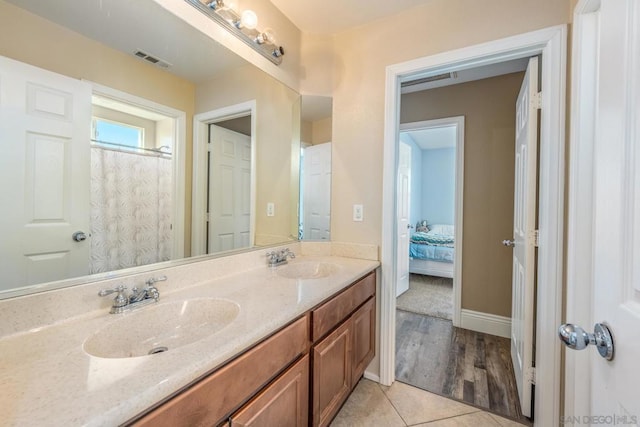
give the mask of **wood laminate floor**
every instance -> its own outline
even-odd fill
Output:
[[[397,310],[396,331],[396,379],[400,381],[431,392],[472,404],[530,425],[528,418],[522,416],[520,408],[510,354],[510,340],[500,337],[453,327],[451,321]]]

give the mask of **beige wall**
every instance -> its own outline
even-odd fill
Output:
[[[329,142],[331,142],[332,138],[332,117],[327,118],[318,120],[312,123],[312,142],[314,145]]]
[[[293,135],[294,121],[300,122],[299,114],[294,115],[294,105],[299,105],[299,95],[294,91],[270,76],[250,64],[218,76],[208,82],[198,85],[196,99],[196,114],[256,99],[256,127],[256,172],[257,176],[256,203],[256,244],[267,244],[289,240],[293,223],[297,224],[296,209],[292,209],[291,189],[292,157],[292,141],[299,139],[299,135]],[[266,217],[266,206],[269,201],[275,203],[275,217]],[[299,156],[299,145],[296,151]]]
[[[334,67],[336,54],[334,44],[335,36],[309,34],[303,33],[301,36],[301,51],[302,61],[300,69],[300,92],[304,95],[312,95],[331,96],[334,88],[333,75],[336,74]]]
[[[185,254],[190,254],[191,216],[191,186],[192,128],[195,94],[195,86],[190,82],[147,64],[137,59],[108,47],[0,0],[0,55],[4,56],[74,78],[87,80],[141,97],[186,112],[186,160],[187,164],[186,179],[185,224]]]
[[[310,121],[301,121],[301,130],[300,134],[301,142],[303,143],[312,144],[312,122]]]
[[[318,120],[312,122],[308,121],[301,121],[301,141],[302,142],[314,145],[331,142],[332,138],[332,117]]]
[[[403,95],[401,99],[401,123],[414,122],[456,116],[465,116],[464,154],[463,235],[462,308],[509,317],[511,309],[511,275],[512,251],[499,243],[513,234],[514,147],[515,135],[515,104],[524,73],[515,73],[507,75],[420,92]]]
[[[385,67],[392,64],[550,26],[567,23],[569,18],[569,0],[514,1],[510,0],[433,0],[394,16],[337,35],[335,39],[336,55],[333,74],[327,77],[333,84],[333,174],[331,240],[381,244],[382,226],[382,191]],[[352,222],[352,206],[355,202],[364,204],[364,222]],[[306,65],[306,55],[301,61]]]

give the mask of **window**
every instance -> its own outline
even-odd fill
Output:
[[[106,147],[116,147],[137,149],[143,147],[144,135],[144,129],[130,125],[107,120],[101,118],[93,117],[93,133],[92,138],[95,145]]]

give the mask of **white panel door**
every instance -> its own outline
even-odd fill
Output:
[[[531,58],[516,103],[516,137],[515,160],[514,216],[512,291],[511,354],[522,412],[526,416],[530,417],[532,413],[531,399],[532,389],[533,344],[535,280],[535,246],[537,167],[538,93],[538,58]]]
[[[397,261],[396,294],[397,297],[409,289],[409,250],[411,230],[410,217],[410,197],[411,167],[412,149],[410,145],[400,142],[399,147],[398,173],[397,182]]]
[[[89,229],[91,88],[89,84],[0,56],[0,188],[0,205],[4,208],[0,220],[0,269],[1,273],[0,290],[89,274]],[[87,233],[87,240],[80,242],[73,241],[72,236],[77,230]]]
[[[331,200],[331,143],[325,143],[304,148],[303,173],[303,239],[320,240],[330,240]]]
[[[251,242],[250,228],[251,222],[251,137],[214,125],[210,125],[210,140],[209,193],[209,222],[208,253],[251,247]]]
[[[566,414],[593,416],[592,423],[612,425],[640,425],[640,327],[640,31],[640,6],[636,0],[622,0],[600,2],[599,32],[595,29],[599,49],[596,60],[598,70],[595,77],[596,101],[595,126],[590,128],[590,133],[595,133],[593,157],[593,229],[592,259],[585,260],[585,268],[591,267],[593,275],[592,289],[587,282],[576,284],[583,293],[592,291],[591,324],[579,325],[589,332],[594,332],[594,323],[602,322],[608,325],[613,335],[615,353],[612,361],[604,360],[591,345],[580,354],[573,354],[574,358],[590,358],[590,371],[582,372],[590,381],[580,380],[576,387],[590,389],[590,414]]]

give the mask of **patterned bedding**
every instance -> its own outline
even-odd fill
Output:
[[[411,236],[410,249],[410,257],[414,259],[422,259],[435,261],[452,263],[454,259],[454,226],[438,224],[430,226],[429,231],[420,231],[416,232]]]
[[[442,262],[453,263],[454,259],[454,248],[450,247],[410,243],[410,257],[414,259],[422,259]]]
[[[415,232],[411,237],[411,242],[417,244],[430,245],[435,246],[454,247],[454,237],[450,235],[437,234],[429,232]]]

